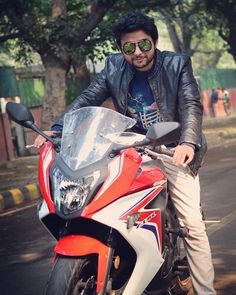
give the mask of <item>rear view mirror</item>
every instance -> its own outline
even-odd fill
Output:
[[[11,119],[20,125],[28,128],[32,128],[32,126],[34,123],[34,119],[32,114],[30,111],[25,105],[13,102],[8,102],[6,105],[6,110],[10,118]]]
[[[8,102],[6,105],[6,110],[10,118],[11,119],[20,125],[24,127],[29,128],[33,130],[42,136],[55,145],[55,143],[52,138],[51,138],[46,134],[39,129],[34,123],[34,119],[32,114],[28,108],[25,105],[13,102]]]
[[[150,126],[146,134],[146,138],[150,140],[151,141],[153,145],[164,145],[172,143],[178,141],[180,137],[180,124],[177,122],[159,122]]]

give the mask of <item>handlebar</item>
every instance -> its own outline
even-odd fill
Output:
[[[160,158],[160,156],[161,154],[166,155],[170,157],[173,157],[174,153],[174,151],[167,148],[162,148],[161,146],[157,146],[156,148],[155,146],[155,151],[151,150],[146,147],[144,147],[140,148],[141,152],[142,152],[154,160]],[[182,165],[190,174],[194,175],[194,174],[191,169],[191,166],[189,165],[184,164]]]
[[[163,154],[168,156],[173,157],[174,153],[174,151],[167,148],[162,148],[161,146],[157,146],[159,147],[156,147],[156,153]]]
[[[57,152],[60,151],[61,143],[61,133],[58,133],[50,137],[51,138],[50,142],[52,142],[54,147]],[[26,145],[25,148],[28,149],[36,147],[33,145],[35,144],[29,144],[31,145]]]
[[[140,148],[139,151],[144,153],[154,159],[158,157],[158,154],[161,154],[166,155],[170,157],[173,157],[174,153],[174,151],[166,148],[162,148],[161,146],[157,146],[156,148],[155,146],[155,151],[153,150],[148,149],[150,148],[144,147]]]

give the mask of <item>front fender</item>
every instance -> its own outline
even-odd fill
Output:
[[[91,237],[80,235],[70,235],[66,236],[59,240],[54,249],[56,255],[59,254],[65,256],[83,256],[91,254],[98,254],[98,263],[97,284],[97,292],[101,291],[105,281],[107,265],[108,265],[108,257],[109,247],[97,240]]]

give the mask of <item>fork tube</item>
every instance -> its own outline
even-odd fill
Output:
[[[106,291],[109,278],[109,276],[113,260],[114,253],[115,251],[113,242],[113,234],[112,236],[113,231],[111,227],[109,234],[109,236],[107,242],[107,243],[109,247],[108,254],[107,264],[106,269],[106,273],[103,287],[101,291],[100,291],[98,295],[106,295]]]

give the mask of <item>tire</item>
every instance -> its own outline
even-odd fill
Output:
[[[55,264],[50,275],[46,288],[45,295],[79,295],[83,293],[85,295],[97,295],[96,288],[97,266],[97,260],[92,256],[87,256],[83,258],[66,257],[62,256],[58,256]]]

